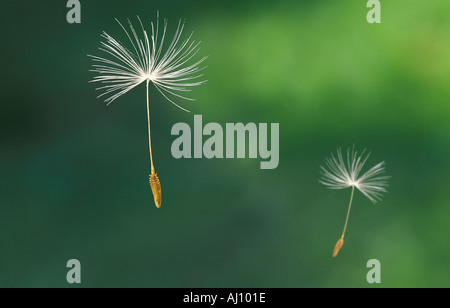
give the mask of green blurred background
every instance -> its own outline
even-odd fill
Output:
[[[74,257],[82,262],[82,287],[373,287],[366,282],[368,259],[381,261],[381,287],[450,287],[450,176],[450,37],[449,0],[417,1],[382,1],[382,24],[367,24],[366,1],[183,1],[81,1],[82,24],[66,23],[66,1],[8,1],[2,4],[1,22],[0,197],[0,287],[68,287],[66,262]],[[179,18],[186,18],[186,34],[195,30],[194,39],[202,41],[201,55],[208,55],[207,84],[192,90],[197,102],[181,103],[192,111],[186,114],[163,99],[152,87],[151,100],[152,136],[155,163],[163,188],[163,208],[156,210],[148,181],[149,167],[144,83],[107,107],[90,81],[94,76],[88,54],[98,54],[101,31],[123,37],[122,28],[113,20],[139,17],[147,23],[155,18],[157,10],[169,20],[169,33],[173,33]],[[259,159],[174,159],[171,155],[171,127],[178,122],[193,123],[193,114],[202,114],[204,122],[280,123],[280,164],[276,170],[259,170]],[[388,194],[375,206],[359,192],[355,197],[344,247],[336,259],[331,258],[332,249],[342,232],[350,191],[330,191],[318,182],[320,165],[339,146],[353,146],[372,151],[370,166],[384,160],[391,179]]]

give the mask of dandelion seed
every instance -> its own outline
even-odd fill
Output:
[[[343,232],[334,249],[332,257],[336,257],[343,245],[355,189],[355,187],[371,201],[374,203],[381,200],[383,193],[387,193],[387,189],[389,176],[381,176],[385,171],[385,163],[383,162],[376,165],[360,176],[361,171],[370,155],[364,150],[359,156],[354,146],[353,149],[348,149],[347,154],[347,158],[345,161],[341,151],[338,147],[337,157],[331,154],[331,157],[326,159],[325,167],[321,166],[321,172],[322,176],[319,182],[331,189],[339,189],[352,188],[350,200],[346,219]]]
[[[192,41],[192,34],[185,40],[181,39],[184,29],[184,23],[180,20],[174,36],[170,43],[166,44],[166,36],[168,21],[164,20],[164,27],[160,30],[158,12],[156,23],[151,22],[151,32],[150,39],[139,17],[137,17],[140,25],[139,35],[132,23],[128,20],[129,31],[116,19],[128,38],[129,47],[127,47],[105,32],[101,35],[103,40],[99,49],[104,53],[105,57],[89,55],[94,61],[92,72],[99,74],[90,82],[97,82],[103,84],[96,89],[103,92],[97,97],[105,97],[105,101],[108,105],[115,100],[145,81],[147,98],[147,114],[151,171],[149,180],[156,206],[161,207],[161,186],[154,167],[152,153],[150,127],[149,86],[150,82],[168,101],[184,111],[189,111],[175,103],[175,98],[193,101],[184,94],[192,88],[203,84],[207,81],[200,79],[204,76],[200,72],[206,67],[199,67],[207,57],[204,57],[197,61],[193,61],[199,50],[200,42]]]

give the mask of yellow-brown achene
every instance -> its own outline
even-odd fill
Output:
[[[161,202],[162,198],[160,181],[159,180],[156,173],[155,173],[153,169],[152,172],[150,175],[149,181],[151,189],[153,194],[156,207],[159,208],[161,207]]]

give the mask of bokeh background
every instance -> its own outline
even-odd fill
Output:
[[[450,287],[450,175],[450,35],[450,1],[382,1],[382,24],[367,24],[366,1],[230,1],[81,1],[82,24],[66,23],[66,1],[45,1],[29,2],[8,0],[2,4],[1,22],[0,187],[0,287],[68,287],[66,262],[75,257],[82,265],[82,287],[374,287],[366,282],[368,259],[380,259],[382,287]],[[147,22],[155,19],[157,10],[169,20],[169,33],[173,33],[179,18],[186,18],[186,35],[194,30],[194,39],[202,41],[201,55],[208,55],[207,84],[192,90],[197,102],[182,102],[192,113],[185,113],[163,99],[154,88],[151,97],[152,137],[156,167],[162,183],[163,206],[156,210],[148,181],[149,170],[144,83],[107,107],[89,81],[94,76],[88,54],[97,54],[102,30],[120,38],[124,34],[114,18],[124,21],[137,15]],[[193,114],[202,114],[204,123],[280,123],[280,164],[276,170],[259,170],[259,159],[174,159],[171,155],[171,127],[178,122],[193,123]],[[389,193],[376,206],[358,192],[355,197],[344,247],[336,260],[331,258],[332,250],[343,229],[350,191],[330,191],[318,182],[320,164],[339,147],[353,146],[373,152],[368,164],[386,161],[390,182]]]

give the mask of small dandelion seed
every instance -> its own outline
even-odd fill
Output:
[[[331,157],[326,159],[325,167],[321,166],[321,172],[322,176],[319,182],[331,189],[339,189],[352,188],[350,200],[346,219],[343,232],[341,237],[336,244],[332,256],[336,257],[343,245],[355,189],[355,187],[373,203],[380,201],[383,195],[387,190],[389,176],[381,176],[385,171],[385,163],[383,162],[376,165],[360,176],[361,171],[370,156],[364,149],[360,155],[354,148],[347,150],[347,158],[345,161],[341,151],[338,147],[337,156],[331,153]]]
[[[149,84],[152,83],[159,93],[170,102],[184,111],[189,111],[175,103],[176,98],[193,101],[183,93],[190,91],[190,88],[204,84],[207,80],[200,80],[204,76],[200,72],[206,67],[199,67],[208,57],[204,57],[197,61],[193,61],[199,50],[200,43],[192,40],[193,32],[185,41],[181,39],[184,29],[184,23],[180,20],[174,36],[170,43],[165,44],[168,21],[164,19],[164,26],[160,30],[159,19],[159,13],[157,13],[157,19],[156,23],[151,22],[151,33],[149,37],[139,17],[140,30],[138,32],[128,19],[129,31],[117,20],[127,37],[129,46],[124,45],[105,32],[101,35],[104,40],[100,44],[99,50],[104,53],[105,57],[89,55],[94,62],[92,72],[98,73],[91,82],[97,82],[103,84],[96,89],[103,92],[97,97],[105,97],[105,102],[109,104],[118,98],[142,83],[146,81],[147,107],[147,114],[151,171],[149,180],[156,206],[160,209],[161,203],[161,185],[154,168],[151,143],[150,124],[149,91]]]
[[[335,257],[337,256],[340,250],[343,245],[344,241],[343,237],[341,237],[336,244],[334,249],[333,251],[333,255],[331,256]]]

